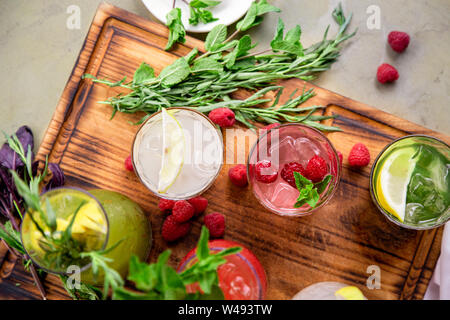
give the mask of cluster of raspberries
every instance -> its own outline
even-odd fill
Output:
[[[401,53],[406,50],[409,45],[410,41],[410,37],[407,33],[398,31],[392,31],[388,36],[388,42],[392,49],[397,52]],[[377,70],[377,78],[379,82],[383,84],[392,82],[396,81],[399,77],[399,73],[395,67],[387,63],[383,63]]]
[[[179,239],[188,234],[191,228],[191,219],[200,215],[205,211],[208,205],[208,199],[198,196],[188,200],[179,200],[177,201],[164,199],[160,199],[158,206],[160,210],[168,214],[163,223],[162,228],[162,236],[165,241],[171,242]],[[211,236],[216,238],[223,237],[225,230],[225,217],[219,213],[215,212],[205,216],[204,221],[205,225],[209,230]]]

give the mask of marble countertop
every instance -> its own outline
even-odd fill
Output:
[[[346,12],[353,12],[354,18],[350,27],[359,29],[357,35],[345,45],[339,60],[330,70],[320,75],[315,84],[443,133],[450,134],[450,19],[450,0],[394,0],[347,0],[342,2]],[[41,141],[79,52],[100,0],[1,0],[0,5],[0,70],[1,76],[0,130],[10,133],[23,124],[29,125],[35,133],[37,143]],[[303,31],[302,40],[304,47],[320,40],[327,25],[332,23],[331,12],[339,1],[333,0],[273,0],[272,3],[282,9],[281,17],[288,28],[300,23]],[[273,36],[278,15],[273,13],[252,33],[261,48],[267,47]],[[402,54],[394,53],[387,44],[387,35],[392,30],[407,31],[411,37],[410,47]],[[392,64],[399,70],[400,78],[394,85],[379,85],[375,77],[377,68],[383,61]],[[109,2],[151,20],[155,20],[139,0],[109,0]],[[66,12],[72,4],[80,8],[80,28],[71,29],[67,27],[67,20],[71,14]],[[373,13],[378,11],[380,15],[379,26],[373,25]],[[331,28],[330,32],[335,32],[337,28]]]

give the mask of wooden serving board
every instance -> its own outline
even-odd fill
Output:
[[[440,252],[441,229],[419,232],[402,229],[387,221],[377,210],[371,201],[368,189],[370,167],[359,170],[350,168],[344,159],[344,169],[339,189],[329,204],[310,216],[301,218],[280,217],[265,210],[254,197],[250,189],[240,189],[230,184],[227,175],[229,165],[224,166],[218,179],[204,195],[209,201],[208,212],[217,211],[226,214],[227,226],[225,238],[239,242],[251,249],[259,259],[266,270],[268,281],[267,299],[289,299],[304,287],[319,281],[339,281],[358,286],[369,299],[422,299]],[[154,241],[149,261],[154,262],[159,253],[168,248],[174,250],[170,262],[175,267],[183,256],[196,245],[203,219],[196,220],[190,234],[181,241],[169,245],[161,239],[160,230],[164,216],[157,208],[158,199],[145,188],[134,174],[124,170],[124,160],[130,153],[132,140],[138,128],[128,123],[138,121],[143,114],[130,115],[118,114],[110,121],[111,107],[96,103],[118,93],[117,91],[81,78],[85,72],[116,81],[126,75],[129,79],[142,61],[149,63],[157,73],[179,56],[186,54],[194,47],[203,48],[203,42],[188,37],[185,45],[177,46],[175,51],[168,53],[163,50],[168,33],[166,28],[108,4],[101,4],[93,21],[87,37],[39,150],[39,159],[49,155],[50,161],[59,163],[67,176],[67,184],[84,188],[104,188],[121,192],[140,204],[151,218]],[[329,138],[345,157],[356,142],[363,142],[368,146],[373,160],[384,146],[394,139],[408,134],[419,133],[433,135],[450,143],[448,137],[326,90],[298,80],[282,81],[287,93],[295,88],[312,87],[318,95],[306,104],[319,104],[327,106],[324,113],[340,115],[337,119],[326,121],[342,127],[343,132],[327,134]],[[0,299],[40,299],[39,294],[31,278],[18,261],[0,243]],[[44,282],[50,299],[68,299],[57,277],[49,275]],[[367,267],[377,265],[381,270],[381,290],[370,290],[366,287]]]

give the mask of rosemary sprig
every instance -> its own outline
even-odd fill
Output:
[[[318,123],[320,118],[313,117],[311,111],[299,108],[291,101],[289,107],[284,106],[265,109],[260,105],[268,100],[253,98],[240,103],[230,98],[230,94],[241,88],[252,90],[260,89],[282,79],[297,78],[308,81],[314,79],[317,73],[328,70],[339,56],[341,43],[355,35],[356,31],[350,34],[346,33],[352,16],[346,18],[340,4],[332,14],[340,28],[334,39],[328,40],[328,27],[322,41],[304,50],[300,42],[301,29],[298,25],[284,35],[284,23],[280,20],[270,49],[259,53],[249,53],[255,46],[248,35],[244,35],[238,40],[234,39],[239,32],[244,32],[260,23],[264,14],[278,9],[270,5],[264,0],[254,3],[248,13],[237,25],[237,31],[227,38],[227,28],[223,24],[213,28],[206,38],[205,45],[206,52],[199,56],[197,48],[184,57],[180,58],[163,70],[158,77],[154,76],[153,69],[145,62],[137,69],[134,78],[140,78],[140,82],[134,81],[127,83],[125,78],[116,83],[105,79],[97,79],[94,75],[85,74],[83,78],[91,78],[96,82],[112,86],[118,86],[132,90],[127,94],[121,94],[100,103],[113,106],[113,115],[117,112],[129,113],[142,112],[150,114],[168,107],[189,107],[206,113],[215,108],[226,106],[238,111],[237,120],[252,129],[254,122],[269,123],[276,121],[304,122],[322,130],[330,129]],[[307,94],[296,101],[304,103]],[[262,97],[262,93],[267,91],[257,92],[258,97]]]

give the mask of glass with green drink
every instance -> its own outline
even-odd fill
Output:
[[[373,165],[370,177],[370,190],[373,201],[379,209],[388,219],[396,224],[409,229],[422,230],[434,228],[442,225],[450,219],[450,146],[439,139],[423,135],[413,135],[401,138],[388,145],[379,155]]]
[[[40,210],[29,210],[24,217],[21,229],[22,241],[25,249],[33,261],[40,267],[51,273],[66,275],[74,271],[73,266],[78,267],[81,274],[81,281],[88,284],[101,285],[102,276],[94,277],[91,266],[90,260],[86,253],[104,251],[109,267],[117,271],[122,278],[126,277],[131,256],[135,255],[145,261],[150,251],[152,239],[150,224],[149,220],[139,206],[128,198],[116,192],[105,190],[92,190],[88,192],[75,188],[57,188],[40,195]]]

